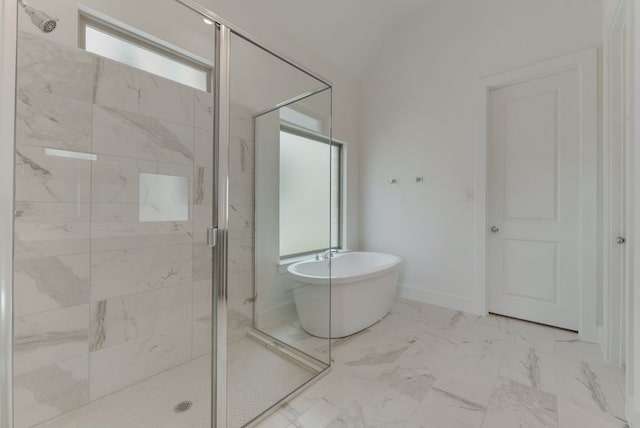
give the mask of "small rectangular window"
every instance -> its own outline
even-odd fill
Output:
[[[280,134],[280,256],[282,258],[325,250],[329,245],[333,248],[341,248],[341,197],[342,145],[338,143],[329,144],[321,137],[315,137],[310,133],[300,132],[283,125]],[[329,202],[331,211],[329,218],[327,210]]]
[[[81,15],[80,22],[80,47],[87,51],[142,70],[203,91],[209,91],[211,72],[211,68],[174,51],[114,26],[85,15]]]

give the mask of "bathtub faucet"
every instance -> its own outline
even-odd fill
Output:
[[[319,257],[324,260],[326,260],[335,257],[335,254],[338,253],[338,249],[330,249],[326,251]]]

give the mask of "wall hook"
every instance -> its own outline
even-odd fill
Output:
[[[391,185],[397,184],[397,179],[393,178],[395,179],[391,179],[389,182],[390,186]]]

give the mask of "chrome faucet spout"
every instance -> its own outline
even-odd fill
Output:
[[[338,251],[338,249],[332,248],[327,250],[321,255],[321,257],[322,259],[327,260],[331,258],[335,257],[335,255]]]

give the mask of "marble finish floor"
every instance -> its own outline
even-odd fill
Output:
[[[85,406],[40,424],[35,428],[178,428],[211,428],[211,355],[209,354],[90,403]],[[230,345],[229,380],[228,415],[230,428],[239,428],[273,404],[311,378],[315,374],[249,338],[244,338]],[[191,409],[182,413],[175,413],[174,406],[184,400],[193,401]]]
[[[329,339],[321,338],[310,335],[303,329],[296,315],[279,321],[260,329],[261,331],[282,342],[316,359],[325,363],[329,363]]]
[[[387,317],[375,325],[349,338],[334,340],[332,352],[333,368],[330,373],[261,424],[259,428],[331,427],[368,428],[379,427],[472,428],[554,427],[565,428],[618,428],[629,427],[624,419],[623,370],[604,363],[598,345],[580,341],[575,333],[493,315],[481,317],[406,300],[398,299]],[[302,334],[298,339],[307,341]]]

